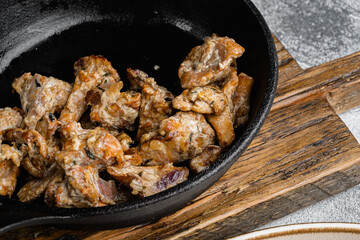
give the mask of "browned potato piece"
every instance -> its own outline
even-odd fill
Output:
[[[184,89],[209,85],[207,84],[221,80],[229,74],[231,65],[235,65],[235,59],[240,57],[244,53],[244,48],[238,44],[233,39],[226,37],[219,37],[214,34],[210,37],[206,37],[203,45],[194,47],[179,67],[178,75],[181,81],[181,85]]]
[[[142,167],[144,166],[128,166],[123,168],[113,167],[109,167],[108,170],[109,174],[115,178],[118,181],[125,184],[127,186],[132,190],[132,194],[137,195],[141,197],[145,197],[150,196],[170,188],[178,184],[187,180],[189,172],[187,168],[183,167],[174,167],[171,162],[160,166]]]

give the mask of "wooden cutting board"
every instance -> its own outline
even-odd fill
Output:
[[[84,231],[76,231],[44,226],[23,229],[3,234],[0,239],[118,239],[222,239],[247,232],[257,227],[340,192],[360,183],[360,146],[337,114],[360,104],[360,51],[349,56],[303,71],[278,40],[274,36],[279,59],[279,83],[276,97],[268,119],[248,149],[218,182],[187,206],[174,214],[163,218],[151,224],[98,232]]]

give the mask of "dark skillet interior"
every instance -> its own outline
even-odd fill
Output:
[[[19,97],[11,92],[11,84],[14,78],[28,71],[58,78],[70,82],[74,82],[73,64],[79,57],[94,54],[104,55],[118,72],[127,89],[126,68],[138,68],[153,76],[159,84],[166,87],[175,94],[182,92],[176,72],[180,64],[193,47],[202,43],[204,37],[215,33],[233,38],[245,48],[245,53],[238,61],[238,72],[242,71],[254,77],[255,83],[251,98],[251,108],[249,124],[243,129],[237,129],[236,141],[222,157],[206,171],[191,177],[188,181],[162,193],[132,203],[98,208],[74,209],[66,209],[50,208],[41,203],[21,203],[4,197],[0,197],[0,219],[7,219],[2,224],[18,222],[24,219],[31,219],[27,224],[42,224],[47,223],[69,225],[74,227],[93,226],[100,228],[116,228],[150,221],[178,210],[204,191],[222,176],[246,148],[263,123],[270,108],[275,92],[277,80],[277,59],[272,37],[262,17],[249,1],[231,0],[223,1],[219,0],[201,1],[186,0],[162,1],[64,1],[60,0],[44,1],[26,1],[6,1],[1,8],[0,25],[0,52],[1,90],[0,107],[11,106],[20,106]],[[35,219],[40,216],[56,216],[48,220]],[[160,70],[154,70],[154,65],[160,66]]]

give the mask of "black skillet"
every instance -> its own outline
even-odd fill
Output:
[[[239,157],[250,143],[264,122],[269,111],[275,94],[278,75],[277,57],[272,36],[262,16],[249,0],[169,0],[165,1],[73,0],[69,1],[59,0],[7,0],[0,3],[0,56],[1,90],[0,107],[20,105],[17,94],[12,94],[11,85],[13,79],[28,71],[56,77],[70,82],[74,81],[72,65],[79,57],[94,54],[101,54],[108,58],[126,84],[125,71],[126,67],[139,68],[155,78],[159,84],[164,86],[176,94],[181,92],[177,72],[178,67],[192,47],[201,44],[204,37],[216,33],[221,36],[231,36],[246,49],[245,53],[238,61],[238,69],[254,77],[255,82],[251,98],[250,120],[245,128],[236,130],[236,140],[228,150],[219,160],[208,169],[173,188],[150,197],[126,204],[95,208],[71,209],[48,208],[42,201],[23,203],[4,197],[0,197],[0,233],[20,227],[44,224],[60,225],[74,228],[99,229],[118,228],[152,221],[170,214],[183,207],[207,189],[223,175]],[[153,69],[155,65],[160,66],[158,70]]]

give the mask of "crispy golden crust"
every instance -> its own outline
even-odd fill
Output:
[[[62,112],[59,120],[65,125],[70,122],[74,121],[78,121],[87,108],[87,104],[85,100],[87,94],[90,90],[94,90],[98,86],[102,84],[116,82],[120,81],[120,78],[116,71],[108,60],[102,56],[96,56],[92,55],[90,56],[81,58],[74,64],[75,76],[75,82],[70,95],[64,108]]]
[[[235,59],[241,56],[244,52],[244,48],[238,44],[232,39],[227,37],[219,37],[214,34],[210,37],[206,37],[203,45],[193,48],[179,68],[178,75],[181,81],[181,86],[184,88],[190,88],[207,85],[210,83],[222,80],[229,73],[231,65],[235,65]]]

